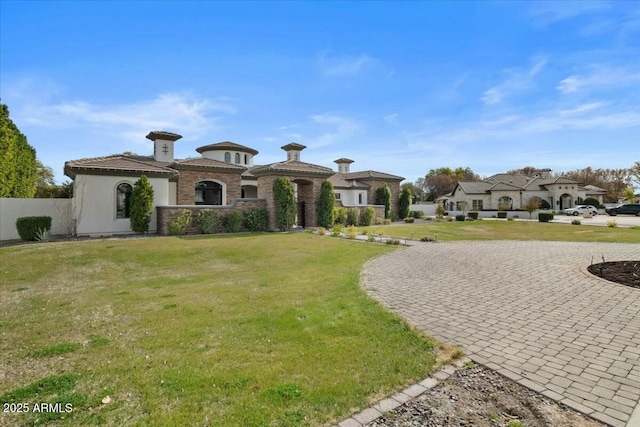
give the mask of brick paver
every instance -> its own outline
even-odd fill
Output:
[[[640,384],[640,290],[607,282],[586,274],[586,267],[592,262],[621,260],[640,259],[640,244],[487,241],[418,244],[375,259],[366,266],[363,273],[364,284],[370,294],[419,328],[447,342],[460,345],[472,359],[500,372],[528,387],[613,426],[628,427],[634,410],[639,414]]]

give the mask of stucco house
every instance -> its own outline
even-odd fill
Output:
[[[142,174],[147,176],[154,190],[154,211],[150,225],[150,232],[160,231],[166,212],[178,207],[236,208],[243,209],[248,206],[263,206],[267,208],[270,228],[275,228],[274,205],[272,190],[274,181],[280,176],[287,176],[293,181],[299,206],[297,223],[302,226],[315,226],[316,203],[322,181],[331,180],[336,190],[336,197],[343,206],[363,207],[373,205],[375,198],[375,190],[385,182],[391,190],[393,204],[397,205],[402,177],[375,171],[350,172],[349,167],[353,160],[343,158],[336,160],[339,168],[338,173],[330,168],[301,161],[301,152],[307,147],[294,142],[281,147],[286,153],[286,160],[266,165],[258,165],[253,162],[259,151],[233,142],[220,142],[195,148],[201,156],[183,159],[174,159],[174,145],[182,136],[171,132],[152,131],[145,137],[153,142],[153,156],[126,155],[122,154],[66,161],[64,171],[74,182],[73,209],[77,235],[106,235],[130,232],[129,203],[134,184]]]
[[[462,181],[458,183],[450,194],[440,197],[438,202],[443,204],[448,211],[482,210],[512,210],[523,209],[524,205],[533,198],[539,200],[542,208],[551,209],[558,211],[575,206],[588,197],[596,198],[602,204],[606,191],[594,186],[582,186],[579,182],[563,177],[551,178],[550,169],[541,169],[530,175],[510,174],[497,174],[480,181]]]

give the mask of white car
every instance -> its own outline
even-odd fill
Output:
[[[574,215],[572,216],[584,215],[585,213],[589,213],[593,215],[597,215],[597,210],[595,207],[588,205],[578,205],[572,208],[565,209],[564,212],[567,215]]]

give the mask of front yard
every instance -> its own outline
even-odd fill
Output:
[[[365,261],[393,249],[387,246],[321,238],[310,234],[268,234],[234,236],[149,238],[39,244],[0,249],[0,401],[9,409],[18,410],[8,403],[25,403],[30,413],[0,413],[0,425],[48,423],[67,425],[223,425],[227,426],[318,425],[336,421],[415,380],[424,379],[435,363],[437,348],[433,341],[415,332],[364,294],[359,285],[359,274]],[[33,413],[35,403],[61,404],[54,413]]]

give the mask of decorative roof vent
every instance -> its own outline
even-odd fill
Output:
[[[334,161],[338,165],[339,171],[337,172],[344,174],[350,173],[350,164],[354,162],[353,160],[346,158],[341,158]]]
[[[281,148],[287,152],[287,161],[300,161],[300,153],[303,149],[307,148],[306,146],[293,142],[288,144],[281,147]]]
[[[145,137],[154,142],[154,158],[156,161],[169,162],[174,162],[174,142],[182,138],[182,135],[164,131],[152,131]]]

